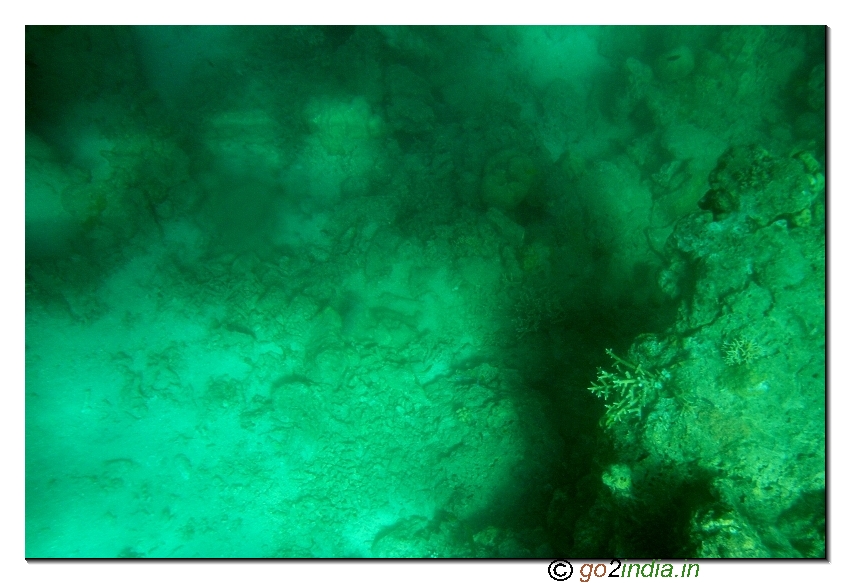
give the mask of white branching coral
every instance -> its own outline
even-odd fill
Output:
[[[667,377],[666,372],[657,373],[644,369],[641,364],[636,365],[618,356],[610,349],[606,349],[606,353],[613,359],[613,371],[607,371],[601,368],[597,368],[597,381],[592,383],[588,389],[598,397],[605,400],[606,413],[602,421],[605,427],[610,427],[616,422],[631,417],[641,417],[643,409],[646,405],[656,398],[658,393]]]
[[[724,360],[727,365],[732,365],[749,364],[761,356],[761,348],[754,340],[743,338],[738,338],[729,342],[725,342],[723,346],[724,354]]]

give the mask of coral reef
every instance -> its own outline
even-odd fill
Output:
[[[761,355],[761,348],[756,342],[751,339],[745,338],[737,338],[723,344],[724,355],[724,361],[729,365],[749,364]]]
[[[599,367],[597,373],[597,381],[592,383],[588,388],[592,393],[606,401],[606,413],[602,421],[605,427],[610,427],[615,423],[631,417],[641,418],[643,409],[656,398],[666,376],[666,372],[657,373],[644,369],[641,364],[636,365],[618,356],[610,349],[605,350],[614,362],[612,373]]]
[[[539,172],[536,164],[528,155],[512,149],[497,153],[488,160],[481,183],[481,198],[486,205],[508,210],[517,207],[528,195],[537,178]]]

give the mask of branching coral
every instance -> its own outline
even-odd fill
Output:
[[[641,364],[636,365],[619,357],[610,349],[606,349],[606,353],[614,360],[612,373],[601,368],[597,368],[597,382],[592,382],[588,390],[606,401],[606,413],[602,422],[606,428],[617,422],[633,416],[641,417],[643,408],[657,397],[658,392],[667,376],[665,372],[657,373],[644,369]]]
[[[728,366],[729,365],[749,364],[761,356],[761,348],[754,340],[743,338],[738,338],[723,344],[724,360]]]

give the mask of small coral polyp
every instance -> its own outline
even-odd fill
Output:
[[[725,342],[723,346],[724,354],[724,360],[726,364],[731,366],[745,364],[749,364],[761,356],[761,347],[754,341],[750,339],[740,337],[729,342]]]
[[[602,478],[603,484],[607,486],[616,498],[632,498],[632,479],[631,470],[627,465],[621,464],[613,464],[604,472]]]
[[[618,356],[610,349],[606,349],[606,353],[613,361],[613,373],[598,367],[597,374],[597,381],[592,383],[588,389],[597,396],[605,400],[606,413],[601,422],[608,429],[617,422],[632,417],[641,418],[644,407],[654,400],[662,386],[667,375],[665,371],[659,374],[645,369],[639,364],[634,364]]]

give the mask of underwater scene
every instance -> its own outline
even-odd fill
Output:
[[[26,556],[32,558],[549,558],[556,556],[655,558],[824,558],[826,550],[826,28],[819,26],[28,26],[26,32],[25,238],[26,268],[25,430]]]

